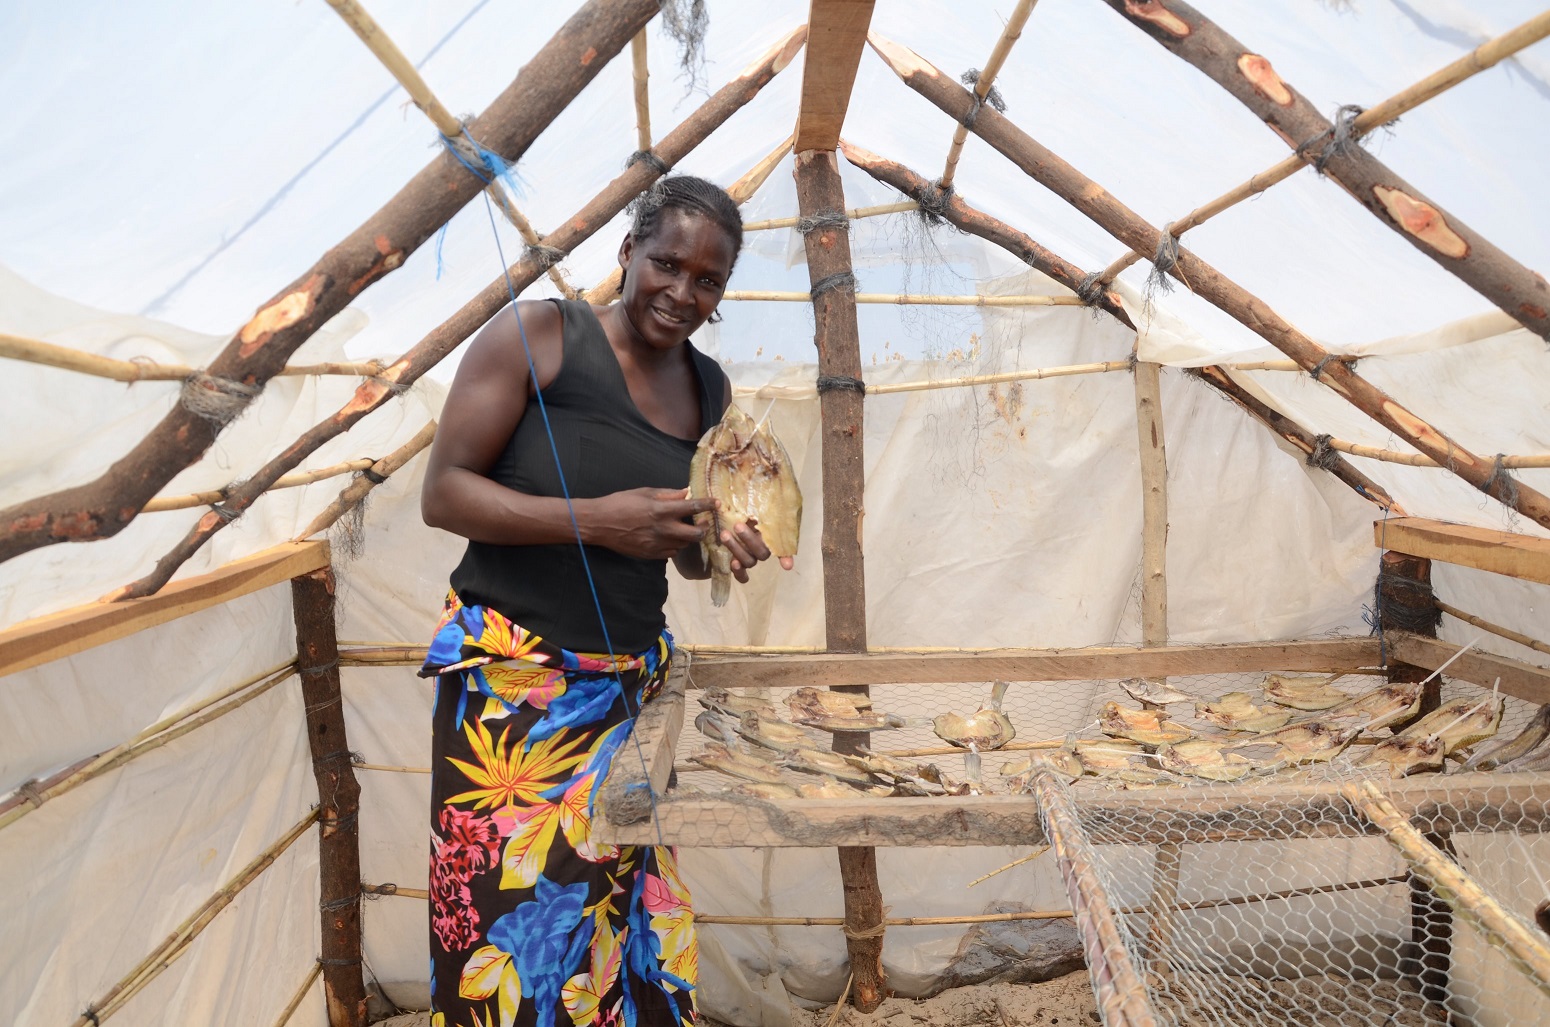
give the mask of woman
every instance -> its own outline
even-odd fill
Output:
[[[710,182],[680,175],[660,180],[638,199],[618,257],[624,273],[621,301],[602,309],[579,302],[524,302],[499,314],[477,335],[457,372],[430,457],[422,499],[424,521],[469,539],[422,675],[438,675],[433,725],[431,912],[433,1023],[441,1027],[493,1027],[498,1024],[671,1025],[692,1021],[698,958],[688,897],[669,849],[609,846],[589,838],[592,803],[613,757],[639,759],[626,745],[631,719],[664,681],[672,648],[663,613],[668,558],[688,578],[706,578],[692,516],[711,507],[685,493],[694,445],[731,402],[728,378],[687,339],[715,313],[742,244],[737,204]],[[756,530],[741,524],[722,538],[733,552],[736,579],[770,554]]]

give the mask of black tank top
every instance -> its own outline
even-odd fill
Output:
[[[695,442],[674,437],[653,426],[635,406],[616,356],[589,303],[556,300],[563,318],[562,365],[554,381],[541,392],[571,497],[592,498],[639,487],[686,488]],[[574,652],[608,652],[577,544],[510,546],[471,542],[450,581],[464,603],[491,607],[518,625]],[[665,625],[666,561],[633,558],[602,547],[588,545],[586,553],[615,654],[634,653],[652,646]],[[488,477],[519,492],[548,497],[563,496],[548,436],[536,401],[532,401]],[[723,410],[727,378],[714,360],[689,346],[698,381],[701,432],[719,420]]]

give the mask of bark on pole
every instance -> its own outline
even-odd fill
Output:
[[[843,221],[819,226],[804,234],[804,243],[812,288],[820,386],[823,498],[822,556],[823,560],[826,641],[830,651],[860,653],[866,650],[866,608],[862,530],[864,511],[863,413],[862,369],[848,226]],[[844,929],[853,980],[852,1001],[859,1010],[871,1013],[887,995],[886,976],[882,967],[883,909],[874,848],[842,847],[839,852],[846,922]],[[804,218],[843,217],[845,203],[834,150],[806,150],[796,155],[795,174],[799,211]],[[834,751],[854,751],[868,736],[836,736]],[[851,686],[841,690],[866,693],[866,686]]]
[[[1160,44],[1213,79],[1258,116],[1294,151],[1316,154],[1315,164],[1371,213],[1421,251],[1535,333],[1550,340],[1550,284],[1423,195],[1358,144],[1334,145],[1336,127],[1276,72],[1268,59],[1255,53],[1181,0],[1104,0],[1111,7]]]
[[[510,302],[511,289],[519,294],[541,276],[549,262],[539,253],[531,250],[509,268],[510,290],[505,275],[496,278],[455,314],[375,376],[362,382],[349,403],[310,429],[258,471],[231,489],[220,507],[225,516],[213,510],[200,519],[147,576],[104,597],[108,602],[155,594],[188,558],[233,518],[243,512],[280,477],[318,449],[411,385]],[[678,162],[751,99],[800,52],[807,33],[800,27],[781,39],[755,63],[726,85],[659,143],[652,153],[669,165]],[[598,231],[661,175],[647,161],[635,162],[557,230],[545,237],[545,246],[567,253]]]
[[[354,775],[343,713],[335,614],[335,578],[327,567],[292,579],[293,607],[297,633],[298,668],[306,714],[307,732],[319,797],[319,842],[321,937],[321,962],[330,1027],[366,1027],[366,994],[362,969],[362,933],[360,912],[359,785]]]
[[[1471,453],[1352,370],[1258,299],[1182,246],[1168,274],[1266,340],[1367,415],[1480,490],[1544,526],[1550,527],[1550,498],[1510,476],[1492,460]],[[991,108],[979,107],[970,129],[1044,186],[1068,202],[1124,244],[1140,252],[1155,252],[1162,232]],[[874,35],[870,39],[875,50],[908,85],[961,123],[974,108],[972,95],[913,51]]]
[[[963,202],[956,194],[941,195],[932,183],[913,170],[844,141],[840,148],[849,162],[906,195],[929,201],[928,209],[962,231],[994,243],[1071,290],[1078,291],[1086,279],[1083,271],[1021,232]],[[1184,371],[1216,389],[1310,458],[1321,451],[1315,436],[1289,418],[1267,406],[1239,386],[1222,367],[1210,366]],[[1316,465],[1327,470],[1369,501],[1402,515],[1402,511],[1382,488],[1338,454],[1325,447]],[[1117,293],[1105,286],[1090,295],[1090,302],[1129,328],[1136,330]]]
[[[227,422],[236,417],[308,338],[368,286],[395,270],[485,185],[444,149],[381,209],[255,313],[207,368],[185,385],[184,399],[144,439],[96,480],[0,510],[0,563],[41,546],[70,541],[87,541],[114,536],[179,472],[199,460]],[[658,0],[588,0],[520,72],[510,86],[468,126],[470,136],[511,163],[658,11]]]

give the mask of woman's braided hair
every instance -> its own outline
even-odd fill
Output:
[[[630,236],[638,241],[649,238],[658,230],[664,210],[678,210],[687,215],[707,218],[723,230],[734,244],[733,266],[743,245],[743,223],[737,204],[723,188],[707,180],[689,175],[672,175],[659,178],[626,208],[631,218]],[[720,316],[719,312],[711,314],[710,323],[720,322]]]

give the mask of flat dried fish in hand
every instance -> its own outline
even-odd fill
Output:
[[[1465,770],[1490,770],[1494,768],[1513,769],[1508,766],[1516,761],[1525,761],[1550,735],[1550,704],[1543,704],[1527,726],[1515,737],[1474,754],[1464,765]]]
[[[1190,738],[1192,733],[1188,728],[1167,720],[1167,714],[1158,710],[1133,710],[1122,707],[1114,702],[1107,702],[1101,710],[1098,718],[1100,730],[1105,734],[1126,738],[1149,745],[1174,744]]]
[[[1493,736],[1499,726],[1503,703],[1494,694],[1483,697],[1460,697],[1450,700],[1401,732],[1377,744],[1360,765],[1387,765],[1392,776],[1399,777],[1416,770],[1440,768],[1443,757],[1455,750]]]
[[[848,717],[872,710],[872,701],[868,695],[841,692],[804,686],[795,690],[787,697],[786,702],[794,720],[832,716]]]
[[[780,784],[783,779],[778,769],[762,761],[731,750],[721,745],[711,744],[701,753],[689,757],[689,761],[732,777],[747,781],[764,784]]]
[[[1154,681],[1138,678],[1128,678],[1119,681],[1119,686],[1133,698],[1145,704],[1162,705],[1185,702],[1196,702],[1199,696],[1184,692],[1161,681]]]
[[[1295,675],[1272,673],[1265,678],[1262,688],[1266,699],[1281,706],[1307,711],[1320,711],[1332,708],[1351,699],[1351,695],[1331,686],[1333,681],[1345,675]]]
[[[998,681],[993,684],[991,705],[966,716],[951,711],[933,719],[933,730],[936,735],[951,744],[975,753],[997,749],[1014,739],[1017,731],[1001,710],[1001,703],[1008,686],[1008,682]]]
[[[1293,715],[1290,711],[1255,706],[1250,695],[1244,692],[1233,692],[1213,701],[1195,703],[1196,717],[1211,723],[1233,730],[1261,732],[1270,731],[1285,725]]]
[[[712,576],[712,603],[723,607],[730,596],[732,553],[721,541],[721,533],[740,523],[753,523],[775,557],[794,557],[797,552],[803,502],[793,466],[785,448],[765,424],[757,423],[734,404],[728,407],[720,422],[707,431],[698,443],[690,468],[690,497],[719,500],[719,509],[695,515],[695,523],[707,531],[701,543],[702,554]]]

